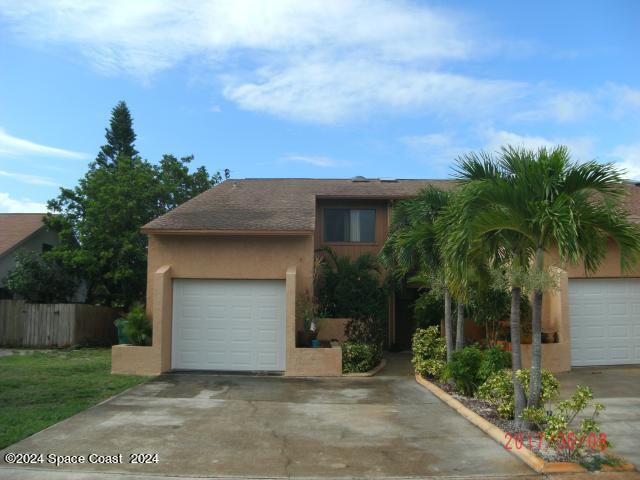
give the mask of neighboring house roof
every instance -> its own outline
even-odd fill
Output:
[[[399,199],[411,197],[419,190],[431,184],[443,188],[449,187],[452,182],[447,180],[395,180],[357,179],[231,179],[223,182],[144,226],[142,231],[148,233],[168,231],[203,231],[271,233],[276,232],[287,234],[307,234],[315,229],[315,198],[368,199]]]
[[[365,199],[400,199],[412,197],[422,188],[430,185],[445,189],[450,188],[456,183],[452,180],[407,179],[391,180],[355,178],[356,179],[229,179],[145,225],[141,230],[146,233],[183,233],[214,232],[223,233],[308,234],[315,229],[316,198]],[[632,220],[640,222],[640,187],[632,183],[628,183],[629,194],[625,203]]]
[[[39,230],[44,227],[43,218],[44,214],[26,213],[0,213],[0,257],[9,251]]]

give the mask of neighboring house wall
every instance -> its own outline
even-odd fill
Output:
[[[24,241],[17,245],[0,257],[0,287],[2,287],[7,276],[15,267],[15,255],[17,251],[23,249],[38,252],[38,253],[42,252],[43,244],[47,244],[53,246],[59,243],[57,234],[45,228],[42,228],[25,239]]]

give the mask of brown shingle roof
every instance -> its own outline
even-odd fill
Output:
[[[223,182],[144,226],[143,231],[165,230],[220,231],[309,232],[315,228],[315,198],[357,198],[384,199],[405,198],[415,195],[418,190],[430,184],[446,188],[451,185],[451,180],[402,180],[388,181],[384,180],[354,181],[347,179],[231,179]]]
[[[182,231],[259,232],[310,233],[315,227],[315,198],[400,199],[413,196],[422,188],[431,185],[441,188],[452,188],[454,180],[436,180],[418,179],[389,181],[373,179],[364,182],[345,179],[233,179],[227,180],[142,227],[143,232]],[[629,182],[628,187],[630,194],[625,203],[632,218],[640,222],[640,187]]]
[[[22,214],[4,213],[0,215],[0,255],[2,255],[44,226],[43,222],[44,214]]]

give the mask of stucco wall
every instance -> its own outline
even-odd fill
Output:
[[[313,254],[313,240],[311,236],[289,237],[246,237],[169,236],[151,235],[149,239],[147,305],[151,306],[153,299],[152,275],[163,265],[171,266],[173,278],[259,279],[285,279],[287,269],[291,266],[296,266],[298,287],[299,291],[312,288]]]
[[[607,278],[640,277],[640,264],[635,265],[623,271],[621,267],[619,249],[613,241],[608,241],[606,249],[607,253],[600,266],[596,271],[587,275],[583,263],[562,265],[556,251],[549,252],[547,259],[548,265],[559,265],[564,268],[564,272],[560,277],[559,291],[545,294],[543,304],[543,331],[558,331],[559,343],[543,345],[543,367],[555,372],[569,371],[571,367],[571,346],[569,306],[568,298],[569,280],[573,278]],[[523,346],[523,362],[527,367],[529,354],[528,346]]]
[[[562,266],[556,251],[552,251],[548,253],[548,258],[547,263],[549,264],[561,266],[566,270],[569,278],[608,278],[631,277],[640,277],[640,263],[633,266],[626,271],[622,271],[620,261],[620,254],[617,245],[612,241],[608,241],[606,249],[607,253],[598,270],[588,275],[585,273],[584,266],[582,262],[575,264],[567,264]]]
[[[140,371],[149,372],[167,371],[171,369],[172,278],[224,279],[287,279],[287,314],[286,327],[287,371],[295,357],[289,354],[295,350],[295,333],[296,329],[295,296],[307,291],[311,291],[313,279],[313,236],[288,237],[176,236],[151,235],[149,239],[147,299],[147,312],[153,323],[153,346],[143,352],[131,350],[132,360],[137,364]],[[122,365],[126,349],[117,352],[118,365]],[[124,371],[118,368],[114,365],[113,371]],[[305,373],[298,370],[297,374]]]

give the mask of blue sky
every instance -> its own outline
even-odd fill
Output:
[[[576,159],[614,162],[627,170],[629,178],[640,178],[640,32],[640,1],[519,1],[397,2],[350,0],[185,2],[0,0],[0,212],[41,211],[60,186],[73,187],[102,145],[110,111],[117,101],[124,98],[133,114],[139,152],[150,161],[157,162],[163,153],[196,156],[194,166],[204,164],[211,170],[230,168],[233,177],[339,177],[444,178],[456,156],[471,150],[494,150],[507,143],[533,147],[563,143],[570,147]]]

